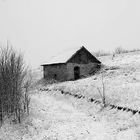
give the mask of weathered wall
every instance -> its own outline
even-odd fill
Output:
[[[77,79],[76,77],[75,79],[76,75],[79,79],[79,75],[80,77],[84,77],[87,76],[90,72],[94,70],[94,67],[96,70],[97,63],[100,64],[101,62],[96,59],[92,54],[83,47],[84,48],[82,48],[75,53],[66,63],[62,63],[49,65],[44,66],[44,78],[47,79],[55,79],[61,81],[72,80]],[[78,72],[75,72],[75,77],[74,76],[74,67],[76,67],[77,65],[80,69],[80,76],[79,73],[79,69]]]
[[[73,80],[74,78],[74,68],[75,66],[79,66],[80,68],[80,77],[82,77],[88,75],[90,71],[94,69],[95,67],[96,69],[97,63],[93,63],[83,64],[67,63],[67,80]]]
[[[96,63],[100,63],[91,53],[84,48],[80,49],[80,50],[76,52],[77,53],[73,55],[68,61],[68,63],[74,63],[81,64]]]
[[[80,50],[68,60],[67,65],[67,80],[73,80],[74,78],[74,67],[78,66],[79,68],[80,66],[80,77],[84,77],[88,75],[91,71],[92,70],[93,72],[95,68],[96,69],[97,64],[100,64],[100,62],[90,53],[84,48],[83,48]]]
[[[88,75],[90,71],[95,69],[94,68],[96,69],[97,63],[80,64],[73,63],[69,63],[65,64],[61,64],[53,65],[44,66],[44,78],[47,79],[55,79],[59,81],[74,80],[74,67],[76,66],[80,67],[80,77],[84,77]],[[55,76],[56,74],[56,78]]]
[[[44,71],[43,69],[44,73],[44,78],[47,79],[55,79],[59,81],[63,81],[67,80],[67,68],[65,64],[58,64],[54,65],[48,65],[44,66]]]

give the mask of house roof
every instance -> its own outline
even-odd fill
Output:
[[[77,47],[70,49],[68,49],[51,58],[50,57],[50,61],[49,59],[46,63],[42,64],[42,66],[47,65],[57,64],[61,64],[65,63],[72,57],[80,50],[85,47],[83,46],[81,47]],[[101,61],[96,60],[99,62]]]

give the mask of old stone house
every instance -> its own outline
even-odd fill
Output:
[[[94,56],[83,46],[76,50],[70,50],[63,53],[51,59],[49,62],[42,65],[43,67],[43,74],[45,79],[54,79],[59,81],[76,80],[82,77],[89,75],[90,73],[94,73],[94,71],[98,69],[100,67],[101,63],[98,59]]]

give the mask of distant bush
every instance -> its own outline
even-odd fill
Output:
[[[128,52],[135,52],[140,51],[140,49],[133,49]]]
[[[136,49],[128,50],[121,47],[117,47],[112,53],[103,51],[104,50],[98,50],[100,51],[93,52],[93,56],[94,55],[97,57],[103,56],[107,56],[113,54],[113,56],[112,60],[115,56],[115,54],[121,54],[125,53],[134,52],[140,51],[140,49]]]
[[[132,52],[140,51],[140,49],[136,49],[128,50],[124,49],[121,47],[117,47],[114,52],[114,54],[119,54]]]
[[[112,60],[115,56],[115,54],[121,54],[125,53],[134,52],[140,51],[140,49],[136,49],[128,50],[121,47],[117,47],[112,53],[103,51],[104,50],[98,50],[100,51],[93,52],[93,56],[94,55],[97,57],[104,56],[113,55],[113,56]]]
[[[109,52],[105,52],[101,50],[98,51],[93,53],[96,57],[105,56],[107,56],[111,54]]]
[[[121,47],[117,47],[114,52],[114,54],[119,54],[126,53],[129,52]]]

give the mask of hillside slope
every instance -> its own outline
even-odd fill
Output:
[[[140,114],[136,114],[134,115],[130,112],[125,111],[121,110],[120,111],[107,107],[103,109],[101,105],[89,102],[90,97],[91,98],[102,101],[100,95],[96,87],[102,89],[102,83],[101,79],[102,75],[105,86],[106,100],[108,104],[113,104],[140,110],[140,93],[139,95],[140,87],[140,52],[118,55],[112,60],[111,56],[107,56],[99,58],[107,67],[99,73],[90,77],[83,79],[45,86],[40,88],[45,90],[43,91],[37,90],[32,92],[31,97],[30,112],[30,116],[23,119],[21,124],[11,124],[11,126],[7,120],[0,130],[0,139],[3,140],[83,140],[136,140],[140,139]],[[78,99],[77,96],[71,96],[74,95],[81,95],[85,97]],[[65,94],[63,93],[69,93],[72,95]]]
[[[101,74],[97,74],[88,78],[83,79],[75,81],[65,82],[59,84],[55,84],[49,87],[51,89],[62,89],[69,92],[82,94],[88,98],[90,97],[101,100],[100,95],[97,89],[97,88],[101,88],[99,89],[102,90],[102,74],[103,76],[103,81],[105,85],[105,90],[107,102],[113,104],[140,110],[140,92],[139,94],[140,88],[140,52],[134,52],[136,53],[132,53],[117,55],[112,61],[112,56],[107,56],[99,58],[106,67],[107,65],[107,69],[103,70]]]
[[[99,140],[112,139],[114,135],[111,135],[112,130],[103,122],[97,122],[92,118],[88,116],[84,113],[80,112],[73,107],[72,105],[48,95],[44,92],[39,94],[32,95],[31,99],[31,110],[30,117],[22,122],[22,124],[18,124],[12,125],[5,124],[1,129],[0,132],[0,139],[3,140],[56,140],[89,140],[94,139]]]

